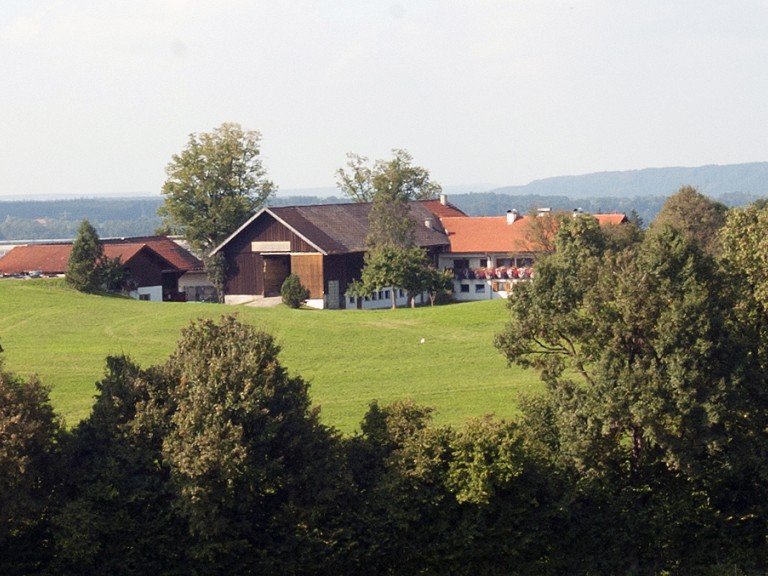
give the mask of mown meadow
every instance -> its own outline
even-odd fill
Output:
[[[35,372],[50,388],[53,405],[71,427],[89,414],[96,391],[95,383],[103,376],[106,356],[125,354],[144,367],[163,362],[175,347],[183,327],[198,318],[217,318],[224,314],[236,314],[239,319],[273,334],[282,348],[281,360],[292,375],[299,375],[310,382],[314,405],[320,406],[322,420],[346,433],[354,432],[372,399],[384,403],[406,398],[434,407],[436,423],[460,424],[471,418],[490,413],[507,419],[515,416],[519,395],[539,391],[541,384],[534,372],[507,366],[505,358],[494,349],[493,338],[507,320],[508,313],[502,300],[410,309],[370,311],[348,311],[292,310],[284,306],[269,308],[199,304],[141,302],[125,298],[82,294],[68,288],[59,280],[38,279],[0,281],[0,340],[7,369],[24,377]]]

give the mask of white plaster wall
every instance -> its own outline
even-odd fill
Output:
[[[213,286],[204,272],[187,272],[179,278],[178,285],[179,292],[185,292],[187,287],[202,286]]]
[[[149,286],[147,287],[141,287],[136,290],[131,292],[130,295],[132,298],[139,299],[141,295],[149,295],[149,300],[152,301],[162,302],[162,286]]]

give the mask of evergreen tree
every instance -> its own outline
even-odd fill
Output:
[[[97,291],[103,283],[102,267],[105,261],[104,250],[97,233],[95,229],[88,220],[83,220],[79,228],[70,253],[66,275],[66,280],[69,285],[80,291],[92,293]]]
[[[305,302],[309,296],[309,291],[302,285],[298,276],[294,274],[289,274],[281,287],[282,302],[288,306],[295,309],[300,307]]]

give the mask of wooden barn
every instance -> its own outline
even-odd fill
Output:
[[[370,207],[368,203],[319,205],[263,208],[212,252],[223,252],[230,268],[230,274],[225,293],[225,301],[231,303],[246,302],[260,297],[279,296],[282,283],[290,273],[295,273],[310,292],[308,304],[314,307],[336,309],[345,307],[344,294],[349,283],[359,278],[363,265]],[[410,202],[410,214],[415,222],[415,239],[417,244],[427,250],[436,263],[437,254],[449,246],[448,239],[441,226],[438,214],[464,215],[453,207],[441,200]]]

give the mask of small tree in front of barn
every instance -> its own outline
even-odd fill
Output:
[[[103,268],[105,260],[104,250],[96,230],[87,219],[82,221],[72,247],[66,273],[66,282],[79,291],[92,293],[97,291],[103,283]]]
[[[308,289],[302,285],[298,276],[294,274],[289,274],[283,283],[281,287],[282,302],[291,308],[297,309],[308,299],[310,294]]]

